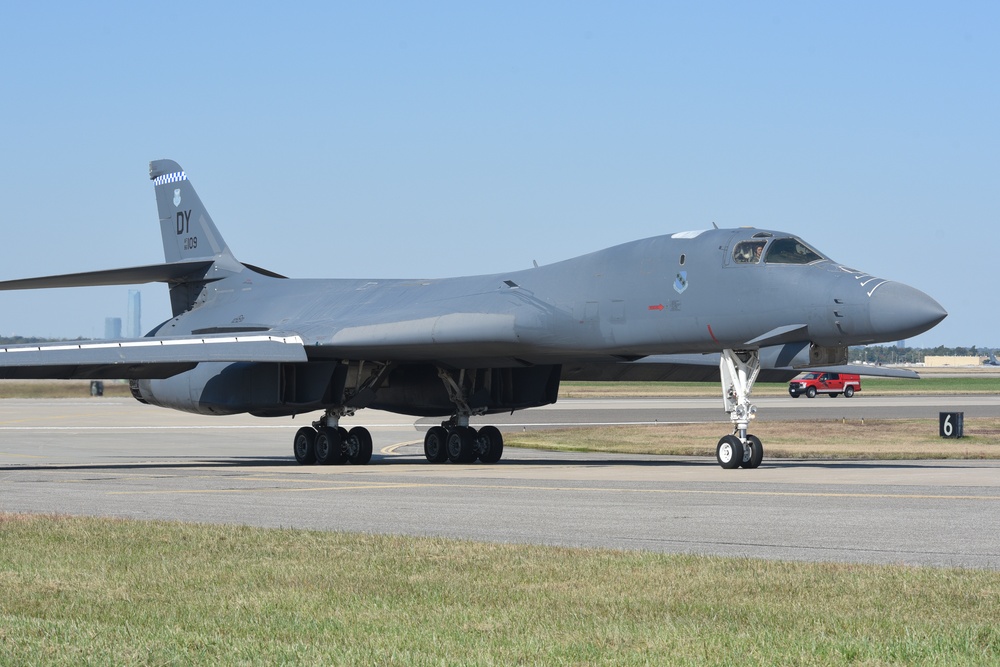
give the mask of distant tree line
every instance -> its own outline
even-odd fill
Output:
[[[914,364],[923,363],[926,356],[988,356],[992,348],[938,346],[933,348],[918,348],[870,345],[866,346],[851,347],[849,351],[849,358],[852,363],[895,364],[902,364],[909,363]]]

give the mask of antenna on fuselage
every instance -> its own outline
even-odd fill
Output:
[[[714,228],[717,230],[719,229],[718,225],[713,221],[712,223]]]

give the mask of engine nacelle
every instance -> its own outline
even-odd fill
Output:
[[[296,364],[240,363],[202,363],[193,369],[165,379],[142,379],[129,382],[133,397],[144,403],[187,412],[211,415],[250,413],[261,416],[279,416],[299,414],[335,406],[358,408],[368,407],[417,416],[435,416],[456,414],[456,405],[434,365],[401,365],[381,374],[377,365],[331,361]],[[553,403],[557,398],[560,375],[559,366],[535,366],[519,368],[478,369],[448,371],[455,385],[461,387],[465,402],[477,413],[503,412]]]
[[[279,404],[281,398],[280,393],[281,364],[230,363],[202,363],[193,369],[165,379],[133,380],[130,385],[133,396],[142,402],[161,407],[200,414],[221,415],[251,412],[264,407],[273,407]]]

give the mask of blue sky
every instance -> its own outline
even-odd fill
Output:
[[[2,8],[0,137],[4,235],[0,279],[152,263],[163,260],[147,161],[167,157],[182,164],[238,258],[295,277],[431,277],[496,272],[551,262],[630,240],[688,229],[747,225],[793,232],[839,262],[925,290],[951,313],[943,323],[910,345],[1000,346],[1000,317],[995,291],[1000,145],[1000,39],[1000,4],[990,2],[690,3],[645,2],[451,3],[99,3],[5,3]],[[101,337],[106,316],[125,316],[128,287],[0,293],[0,334]],[[142,286],[145,329],[170,316],[164,286]]]

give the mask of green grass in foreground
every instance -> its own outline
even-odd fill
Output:
[[[464,664],[503,665],[597,664],[992,665],[1000,663],[1000,572],[796,563],[490,544],[381,536],[0,514],[0,665],[159,664]]]

